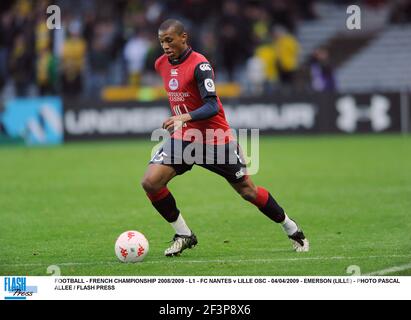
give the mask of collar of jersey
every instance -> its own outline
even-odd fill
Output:
[[[193,51],[191,47],[187,47],[189,48],[185,49],[183,53],[176,59],[171,60],[169,59],[170,64],[175,65],[181,64],[183,62],[187,59],[192,52]]]

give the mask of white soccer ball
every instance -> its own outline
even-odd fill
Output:
[[[137,231],[132,230],[122,233],[117,239],[115,245],[115,251],[116,255],[121,262],[129,263],[142,262],[149,250],[149,245],[148,241],[143,234]]]

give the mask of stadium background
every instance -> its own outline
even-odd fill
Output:
[[[227,1],[188,0],[184,1],[39,1],[18,0],[0,2],[0,218],[0,274],[44,275],[48,265],[60,265],[64,274],[100,274],[311,275],[345,275],[347,266],[358,265],[366,273],[378,272],[394,266],[401,266],[393,274],[410,275],[411,151],[409,133],[411,123],[411,4],[409,0],[388,1],[374,0],[355,2],[361,9],[361,30],[349,30],[346,23],[350,1]],[[154,73],[153,63],[161,53],[157,38],[158,24],[169,17],[181,19],[187,26],[192,47],[209,58],[215,70],[217,87],[230,123],[236,128],[259,128],[264,135],[260,142],[260,171],[255,180],[273,190],[292,216],[302,223],[313,244],[312,252],[303,256],[293,255],[283,234],[242,202],[222,180],[198,169],[170,184],[186,217],[199,236],[200,246],[176,260],[164,260],[162,252],[172,232],[151,207],[138,183],[145,169],[153,145],[148,138],[170,113],[160,78]],[[113,246],[116,236],[127,229],[138,229],[149,237],[151,251],[146,262],[138,266],[121,265],[115,261]],[[61,29],[47,29],[47,6],[52,4],[61,7]],[[39,149],[35,145],[57,145]]]

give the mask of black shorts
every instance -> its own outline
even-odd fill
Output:
[[[233,141],[222,145],[211,145],[180,140],[171,138],[164,143],[151,159],[150,164],[161,164],[173,167],[178,176],[192,169],[193,165],[198,165],[218,174],[226,179],[229,183],[235,183],[242,182],[247,174],[246,169],[246,163],[244,159],[240,148],[237,142]]]

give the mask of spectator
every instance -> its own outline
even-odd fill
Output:
[[[315,50],[310,60],[310,68],[311,82],[311,86],[313,90],[322,92],[329,91],[335,91],[336,87],[335,79],[333,70],[329,60],[329,54],[327,49],[323,48],[318,48],[320,49]]]
[[[275,26],[273,29],[273,38],[277,60],[277,66],[281,83],[282,84],[288,86],[293,86],[295,74],[298,67],[299,55],[300,47],[298,42],[294,36],[290,33],[282,26]]]
[[[11,51],[9,63],[10,72],[15,86],[17,96],[25,96],[28,94],[28,90],[32,80],[33,70],[33,58],[34,54],[33,49],[32,42],[27,34],[19,33],[15,39],[12,51]]]
[[[75,96],[80,95],[83,91],[83,75],[85,63],[86,47],[86,42],[81,36],[81,26],[79,21],[75,20],[69,24],[69,36],[64,42],[62,54],[62,86],[63,94],[71,96]]]
[[[96,22],[96,23],[93,27],[91,43],[91,47],[88,52],[88,58],[90,69],[90,73],[88,78],[89,90],[89,95],[99,95],[101,89],[112,81],[111,72],[114,71],[110,67],[114,65],[116,61],[118,33],[117,32],[116,26],[113,21],[108,18],[104,18]]]
[[[219,45],[222,58],[222,64],[227,74],[229,81],[234,81],[234,75],[237,66],[243,63],[247,55],[247,50],[246,46],[251,42],[249,31],[245,25],[241,15],[240,6],[237,2],[230,0],[223,3],[223,13],[219,25],[219,35],[220,33]]]
[[[38,53],[37,60],[37,83],[40,95],[52,95],[56,93],[57,89],[57,61],[51,52],[49,48],[45,47]]]
[[[249,94],[254,95],[259,95],[263,94],[264,90],[264,84],[266,80],[265,67],[263,62],[258,56],[254,56],[247,60],[246,68],[247,84],[247,90]]]
[[[124,56],[127,64],[127,68],[129,79],[129,84],[136,86],[139,86],[140,82],[140,78],[144,68],[147,54],[150,47],[150,42],[144,33],[136,31],[134,35],[126,44],[124,50]]]
[[[0,91],[7,81],[8,65],[10,50],[13,45],[14,32],[13,23],[13,16],[11,11],[6,11],[0,18],[0,35],[1,33],[0,40]]]
[[[279,74],[277,60],[277,54],[275,46],[275,43],[270,41],[257,47],[255,55],[261,62],[263,66],[262,74],[264,78],[264,93],[272,93],[278,81]]]
[[[213,68],[216,64],[218,53],[216,49],[216,44],[217,40],[215,36],[215,33],[210,31],[209,29],[202,34],[202,51],[205,57],[206,55]]]
[[[57,89],[57,77],[58,79],[57,61],[51,52],[52,40],[51,33],[47,26],[46,22],[44,19],[44,13],[47,7],[44,1],[40,3],[37,11],[37,15],[35,33],[36,62],[36,78],[38,90],[40,95],[51,95],[56,93]]]

